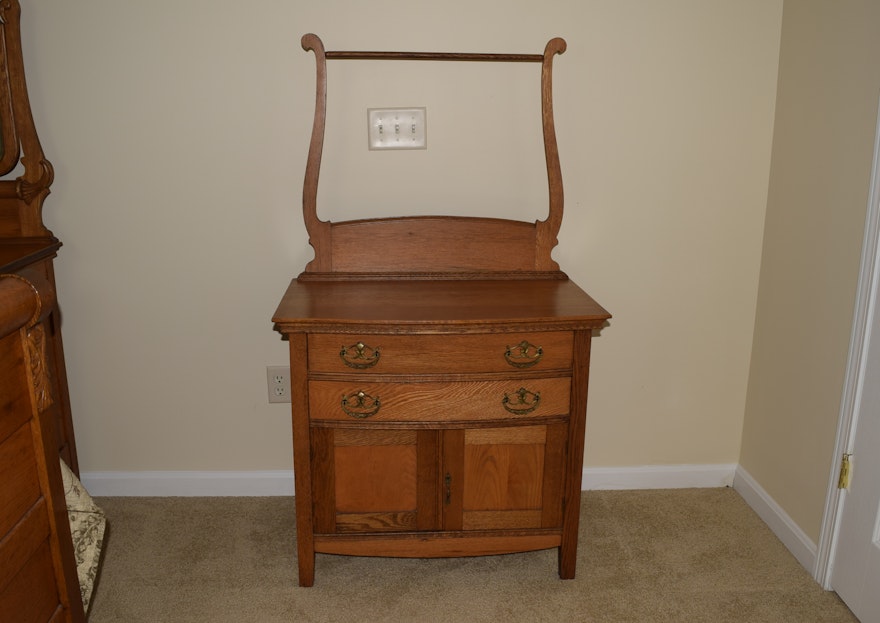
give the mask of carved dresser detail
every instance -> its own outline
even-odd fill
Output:
[[[562,183],[552,114],[551,75],[553,57],[566,49],[563,39],[551,39],[542,54],[485,54],[325,51],[317,35],[303,36],[303,48],[314,52],[317,63],[317,104],[303,192],[304,219],[316,257],[288,287],[272,320],[290,348],[299,584],[313,585],[316,553],[368,556],[419,557],[473,556],[558,548],[560,578],[573,578],[575,573],[591,337],[611,316],[562,272],[550,256],[562,221]],[[540,63],[543,131],[550,199],[548,219],[533,223],[493,218],[447,216],[380,218],[335,222],[317,219],[316,200],[326,112],[326,62],[333,59],[501,62]],[[357,239],[372,239],[373,245],[351,245]],[[528,252],[510,254],[509,244]]]

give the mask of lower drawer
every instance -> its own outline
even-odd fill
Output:
[[[562,416],[569,414],[570,378],[549,378],[490,381],[439,382],[404,382],[310,381],[309,386],[310,416],[312,420],[401,422],[433,422],[472,421]]]

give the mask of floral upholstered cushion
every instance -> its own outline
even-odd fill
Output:
[[[106,524],[105,514],[95,503],[78,478],[62,460],[61,467],[71,533],[84,610],[88,610],[99,565]]]

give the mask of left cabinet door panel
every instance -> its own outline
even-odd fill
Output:
[[[314,506],[316,532],[328,534],[433,530],[438,528],[437,478],[439,447],[438,432],[429,430],[423,431],[374,428],[368,430],[325,427],[312,427],[312,468],[315,490],[322,492]]]

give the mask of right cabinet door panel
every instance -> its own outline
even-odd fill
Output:
[[[565,453],[567,442],[567,422],[555,422],[546,425],[502,427],[447,431],[444,438],[444,448],[447,508],[444,517],[445,529],[481,530],[556,528],[561,527]]]

